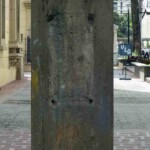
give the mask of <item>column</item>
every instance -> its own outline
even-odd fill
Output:
[[[2,40],[2,0],[0,0],[0,47],[2,43],[1,44]]]
[[[99,0],[49,0],[45,1],[37,0],[32,0],[32,83],[32,150],[109,150],[113,150],[113,1]]]

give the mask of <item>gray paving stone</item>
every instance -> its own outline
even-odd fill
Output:
[[[121,81],[118,79],[119,75],[117,73],[121,71],[117,70],[117,72],[114,71],[115,76],[114,81],[114,140],[114,150],[150,150],[150,91],[150,83],[142,82],[134,77],[130,72],[129,74],[133,79],[130,81]],[[27,150],[31,150],[31,137],[30,133],[31,127],[31,107],[29,102],[30,100],[31,89],[30,84],[31,84],[30,80],[26,80],[28,81],[8,96],[4,95],[2,97],[6,100],[0,103],[0,150],[12,149],[17,150],[15,149],[23,150],[21,149]]]

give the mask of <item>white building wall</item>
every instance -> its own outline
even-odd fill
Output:
[[[142,20],[141,27],[141,33],[142,39],[148,38],[149,40],[150,38],[150,15],[146,14],[145,15]],[[150,0],[143,0],[143,11],[145,11],[145,8],[148,12],[150,8]]]
[[[149,15],[145,15],[142,21],[142,39],[145,38],[150,38],[150,16]]]
[[[10,10],[10,0],[5,0],[4,3],[5,1],[4,9],[5,13],[4,12],[3,12],[4,14],[2,14],[2,11],[1,11],[0,12],[0,16],[4,15],[5,14],[5,18],[5,19],[4,21],[2,17],[0,17],[0,28],[1,32],[0,33],[3,31],[5,35],[5,36],[3,39],[1,35],[0,37],[0,87],[6,84],[15,80],[16,80],[16,67],[10,66],[9,61],[9,43],[10,37],[9,39],[10,30],[9,25],[10,27],[10,14],[9,16]],[[2,9],[2,5],[0,5],[0,6],[0,10],[3,10]],[[2,27],[2,22],[4,23],[4,27]],[[2,1],[0,0],[0,4],[1,4]]]
[[[117,65],[118,61],[117,63],[118,50],[117,45],[118,45],[117,38],[117,34],[118,26],[114,25],[114,40],[113,53],[113,64],[116,65]]]

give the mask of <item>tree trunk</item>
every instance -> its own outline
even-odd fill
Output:
[[[136,51],[139,56],[141,53],[141,16],[140,18],[141,10],[141,4],[142,0],[138,1],[140,0],[131,0],[132,17],[133,35],[133,51]]]

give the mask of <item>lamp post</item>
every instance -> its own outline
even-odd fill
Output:
[[[128,45],[130,42],[130,20],[129,7],[128,10]]]
[[[126,73],[127,69],[126,71],[127,67],[126,69],[127,61],[126,59],[123,60],[124,68],[123,66],[125,77],[121,78],[118,79],[123,80],[131,80],[131,78],[127,78],[127,71]],[[129,7],[128,9],[128,44],[130,44],[130,13],[129,15],[130,11],[129,13]],[[128,56],[129,59],[129,55],[125,55]],[[123,71],[122,69],[122,73],[123,75]]]

